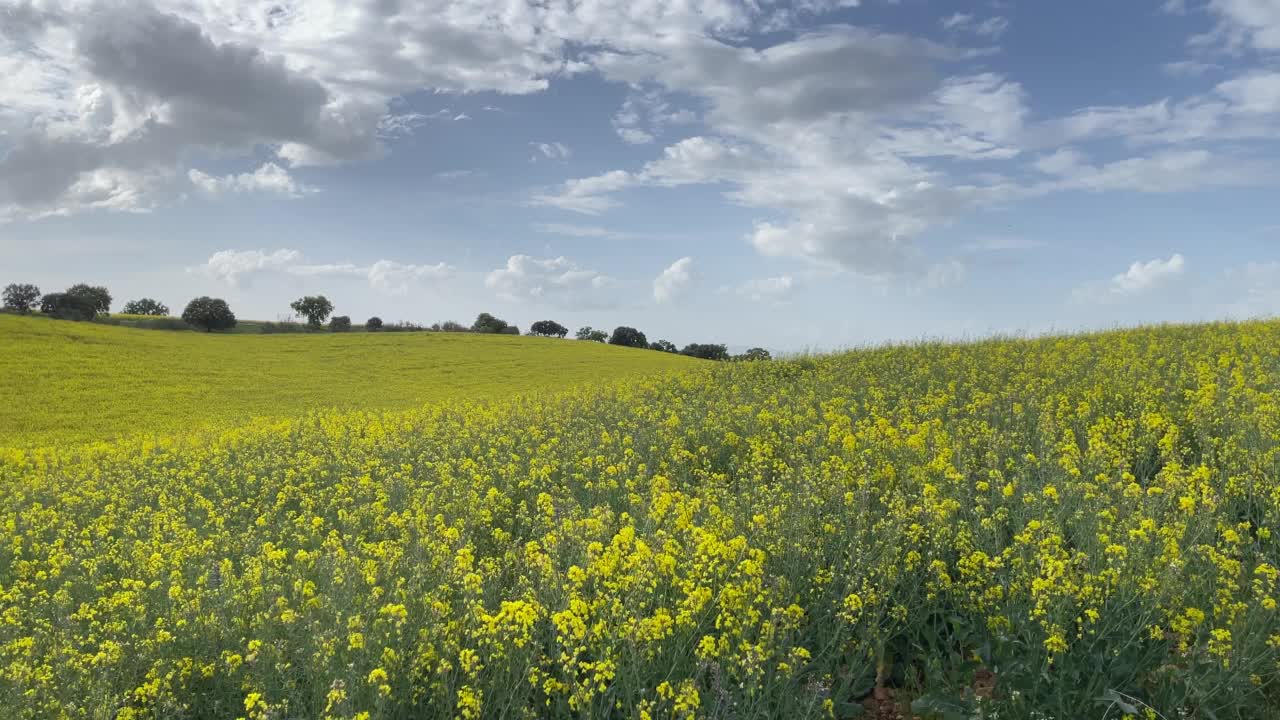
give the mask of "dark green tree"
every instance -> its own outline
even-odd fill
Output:
[[[329,328],[332,332],[346,332],[351,330],[352,324],[349,316],[333,316],[330,321]]]
[[[7,310],[23,313],[28,313],[39,304],[41,293],[38,287],[32,284],[10,284],[3,289],[3,307]]]
[[[705,344],[693,343],[687,345],[681,350],[681,354],[697,358],[710,360],[721,361],[728,360],[730,356],[725,345],[721,344]]]
[[[542,320],[533,323],[530,327],[530,334],[535,336],[554,337],[564,338],[568,334],[568,329],[564,326],[552,320]]]
[[[208,332],[233,328],[237,322],[235,317],[224,300],[203,296],[190,301],[182,313],[182,319],[192,326],[203,329]]]
[[[745,353],[734,357],[735,360],[748,361],[767,361],[772,359],[771,354],[768,350],[758,347],[749,348]]]
[[[471,328],[472,332],[483,333],[503,333],[509,325],[505,321],[485,312],[481,312],[477,317]]]
[[[81,321],[93,320],[97,315],[97,309],[92,300],[84,295],[72,295],[68,293],[52,293],[43,296],[40,305],[40,310],[42,314],[58,319]]]
[[[151,298],[144,298],[127,302],[122,308],[122,312],[126,314],[136,315],[159,316],[169,316],[169,308],[165,305]]]
[[[96,313],[102,315],[109,314],[112,298],[106,287],[100,286],[92,286],[81,283],[68,288],[65,294],[83,298],[91,303]]]
[[[663,352],[674,353],[678,353],[678,348],[672,343],[666,340],[656,340],[649,345],[650,349]]]
[[[629,347],[642,348],[648,348],[648,342],[644,333],[634,328],[625,326],[618,326],[613,332],[611,336],[608,340],[609,344]]]
[[[373,316],[368,319],[365,324],[366,331],[375,331],[379,330],[383,327],[383,323],[382,319],[376,316]]]
[[[334,308],[333,304],[324,296],[306,296],[291,303],[290,307],[297,313],[307,319],[307,323],[313,328],[319,329],[332,312]]]
[[[607,332],[602,330],[596,330],[589,326],[581,327],[576,333],[575,336],[577,340],[598,342],[602,343],[606,342],[609,336]]]

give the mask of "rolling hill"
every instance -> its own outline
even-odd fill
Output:
[[[698,361],[676,355],[590,343],[539,338],[449,333],[230,335],[144,330],[0,314],[0,399],[0,447],[105,440],[141,433],[166,433],[239,422],[255,417],[287,417],[320,408],[388,410],[410,408],[433,400],[459,398],[492,399],[697,367]]]

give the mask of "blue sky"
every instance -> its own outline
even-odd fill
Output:
[[[631,325],[678,344],[713,341],[785,351],[832,348],[886,340],[1062,330],[1146,322],[1259,316],[1280,311],[1280,214],[1273,205],[1280,112],[1280,0],[1043,3],[808,0],[796,4],[689,0],[546,2],[173,2],[108,4],[75,0],[0,0],[0,282],[35,282],[48,292],[78,282],[106,284],[118,300],[154,296],[176,310],[197,294],[224,296],[241,318],[276,319],[302,294],[326,294],[342,314],[426,323],[492,312],[522,326],[549,317],[572,327]]]

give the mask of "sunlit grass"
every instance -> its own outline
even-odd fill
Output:
[[[698,366],[700,362],[669,354],[570,341],[451,333],[390,333],[230,335],[135,329],[0,314],[0,446],[100,440],[141,432],[165,434],[200,427],[217,427],[259,416],[288,417],[318,408],[403,409],[446,398],[505,398],[514,394],[553,391],[576,384],[606,382],[631,375],[673,371]]]

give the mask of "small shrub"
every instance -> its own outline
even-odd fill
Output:
[[[383,321],[378,316],[372,316],[365,323],[366,330],[371,331],[379,331],[383,326]]]
[[[351,330],[352,324],[349,316],[335,316],[330,320],[329,329],[333,332],[347,332]]]
[[[95,321],[101,324],[153,330],[191,330],[190,325],[181,319],[176,317],[128,316],[111,315],[97,318]]]
[[[425,332],[433,329],[438,330],[438,326],[428,327],[410,322],[398,322],[400,323],[386,324],[379,327],[382,332]]]
[[[303,323],[283,321],[276,322],[265,322],[260,325],[260,333],[267,334],[304,333],[313,331],[315,329]]]

